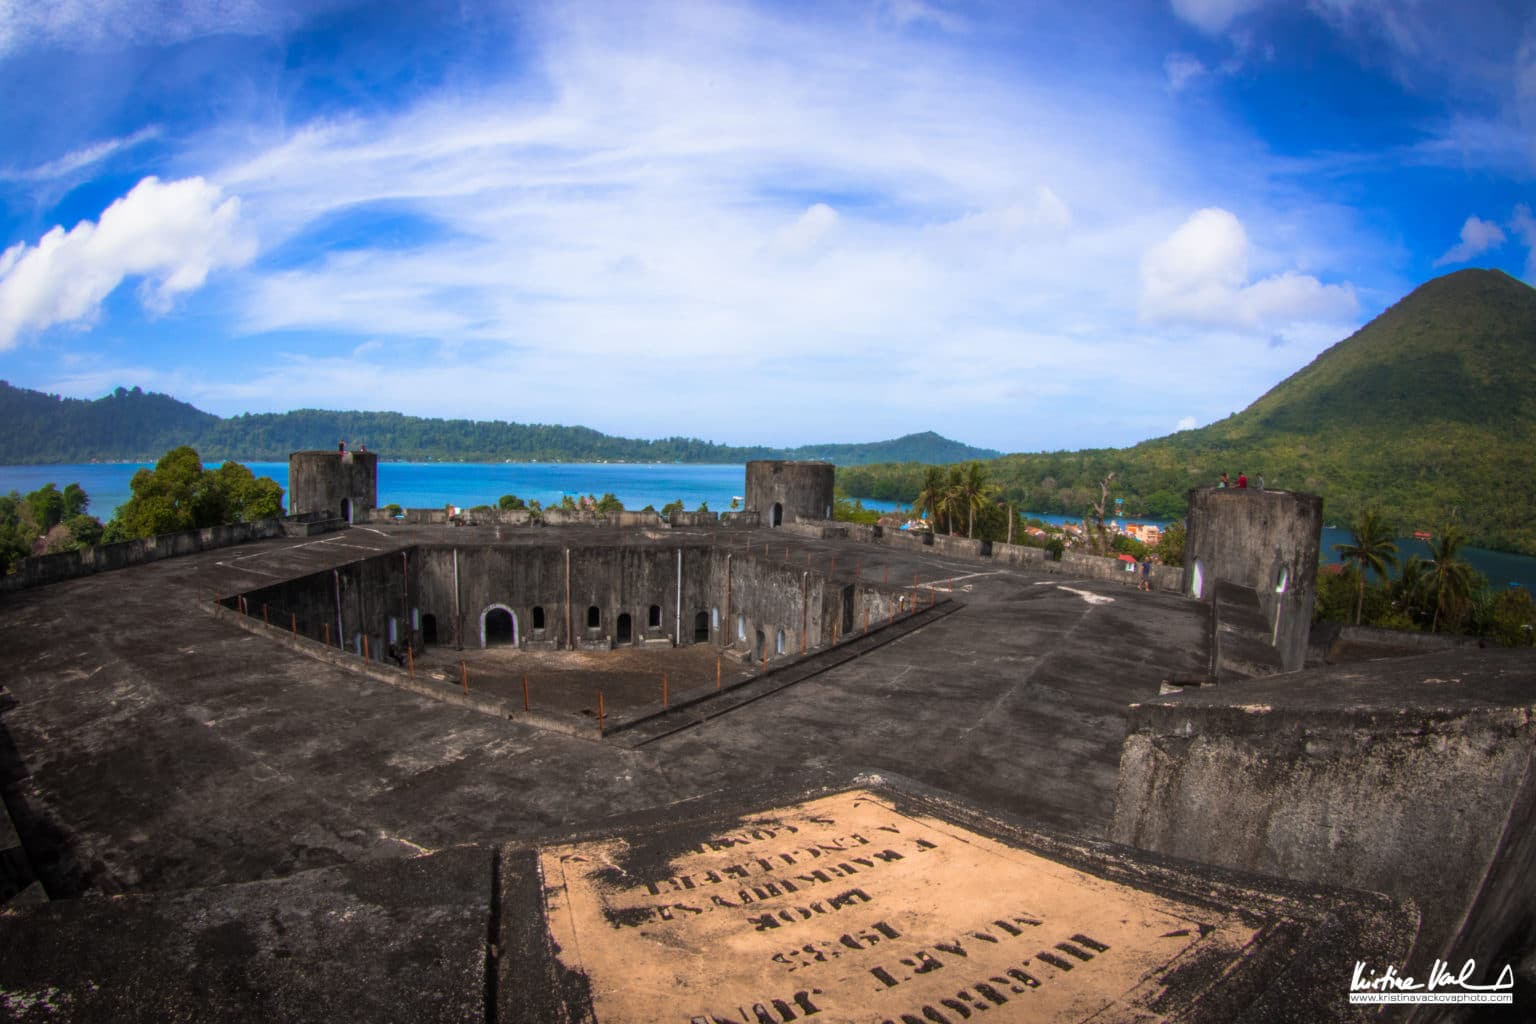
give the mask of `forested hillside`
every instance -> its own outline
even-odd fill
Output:
[[[951,462],[998,456],[997,451],[970,447],[929,432],[869,444],[830,444],[789,449],[729,446],[683,437],[647,440],[612,437],[589,428],[491,421],[426,419],[394,413],[309,410],[219,418],[168,396],[121,388],[98,400],[67,399],[0,383],[0,464],[64,463],[97,460],[151,461],[170,448],[189,444],[209,460],[281,461],[297,450],[331,448],[340,440],[367,446],[387,458],[405,460],[512,461],[592,461],[730,463],[762,458],[825,459],[848,465],[890,460]]]
[[[1099,481],[1112,471],[1125,514],[1181,516],[1188,487],[1213,484],[1221,472],[1264,475],[1268,485],[1322,494],[1327,522],[1346,523],[1367,507],[1378,507],[1397,530],[1432,529],[1457,520],[1478,546],[1536,554],[1536,306],[1536,290],[1498,271],[1465,270],[1430,281],[1268,392],[1246,410],[1215,424],[1120,449],[1010,455],[987,464],[1005,499],[1035,511],[1080,514],[1099,494]],[[921,466],[872,466],[840,472],[840,484],[852,495],[910,501],[921,487]]]

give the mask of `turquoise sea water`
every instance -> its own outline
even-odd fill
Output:
[[[494,503],[504,493],[556,505],[564,495],[602,494],[611,491],[630,509],[663,505],[679,498],[690,511],[705,501],[713,511],[726,511],[733,496],[745,495],[745,467],[741,465],[556,463],[379,463],[379,503],[418,508],[438,508],[450,503],[465,507]],[[105,521],[130,495],[130,477],[145,464],[108,464],[0,466],[0,493],[32,491],[52,481],[60,488],[78,482],[91,498],[90,512]],[[1463,556],[1498,589],[1514,584],[1536,587],[1536,558],[1468,547]],[[1333,546],[1350,540],[1348,530],[1325,527],[1321,544],[1324,561],[1338,561]],[[287,462],[246,463],[259,476],[270,476],[287,490]],[[1415,553],[1427,558],[1427,545],[1408,537],[1397,541],[1400,558]],[[864,506],[885,511],[898,507],[894,502],[863,499]],[[1042,515],[1042,519],[1058,523],[1078,520],[1058,515]]]
[[[464,507],[496,503],[501,495],[514,494],[525,500],[535,499],[546,505],[558,504],[562,497],[612,492],[630,509],[664,505],[679,498],[690,511],[705,502],[713,511],[727,511],[732,497],[745,497],[745,469],[744,465],[650,464],[474,463],[379,463],[378,504],[394,503],[409,508],[438,508],[450,503]],[[115,463],[36,466],[0,466],[0,494],[15,490],[24,494],[53,481],[61,489],[69,483],[79,483],[91,498],[90,512],[105,520],[130,496],[130,478],[146,464]],[[251,462],[245,464],[258,476],[270,476],[288,490],[287,462]],[[869,500],[864,505],[884,511],[897,507],[895,503]]]

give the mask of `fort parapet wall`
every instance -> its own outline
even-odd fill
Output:
[[[19,561],[15,572],[0,577],[0,591],[17,590],[54,583],[95,573],[127,568],[155,561],[282,536],[286,533],[283,520],[275,518],[253,522],[159,535],[147,538],[28,558]]]

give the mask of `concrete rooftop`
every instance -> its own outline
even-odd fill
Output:
[[[414,544],[495,541],[497,531],[398,526],[254,543],[0,596],[0,628],[8,669],[0,699],[0,782],[39,876],[55,903],[0,912],[0,990],[33,981],[29,1013],[57,979],[23,951],[53,949],[138,919],[180,922],[201,907],[238,905],[254,882],[310,894],[318,868],[337,892],[368,883],[398,887],[424,854],[467,845],[525,844],[593,829],[616,817],[666,817],[679,807],[731,801],[735,794],[810,787],[870,771],[895,773],[1021,822],[1101,838],[1110,823],[1128,704],[1155,699],[1162,680],[1203,675],[1209,663],[1207,608],[1176,595],[845,541],[810,540],[781,531],[610,532],[588,528],[505,530],[505,543],[590,543],[604,536],[626,543],[749,543],[795,562],[838,563],[837,574],[890,572],[892,582],[917,576],[964,606],[844,664],[694,726],[637,745],[540,729],[436,701],[284,648],[209,614],[211,599]],[[452,853],[436,927],[452,931],[482,912],[491,887],[464,878],[490,870],[481,851]],[[483,1019],[484,1000],[461,995],[463,1016],[450,998],[440,1019]],[[402,895],[397,920],[402,928],[427,911]],[[128,903],[71,902],[72,897],[133,893]],[[220,885],[222,896],[190,892]]]

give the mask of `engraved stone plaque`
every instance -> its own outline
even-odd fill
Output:
[[[579,1014],[609,1024],[788,1024],[795,1021],[944,1024],[981,1018],[990,1022],[1158,1019],[1189,1004],[1229,974],[1276,923],[1216,902],[1186,900],[1086,871],[940,818],[871,786],[749,815],[660,860],[636,856],[624,837],[543,848],[537,853],[549,936],[563,972],[583,977],[591,1006]]]

